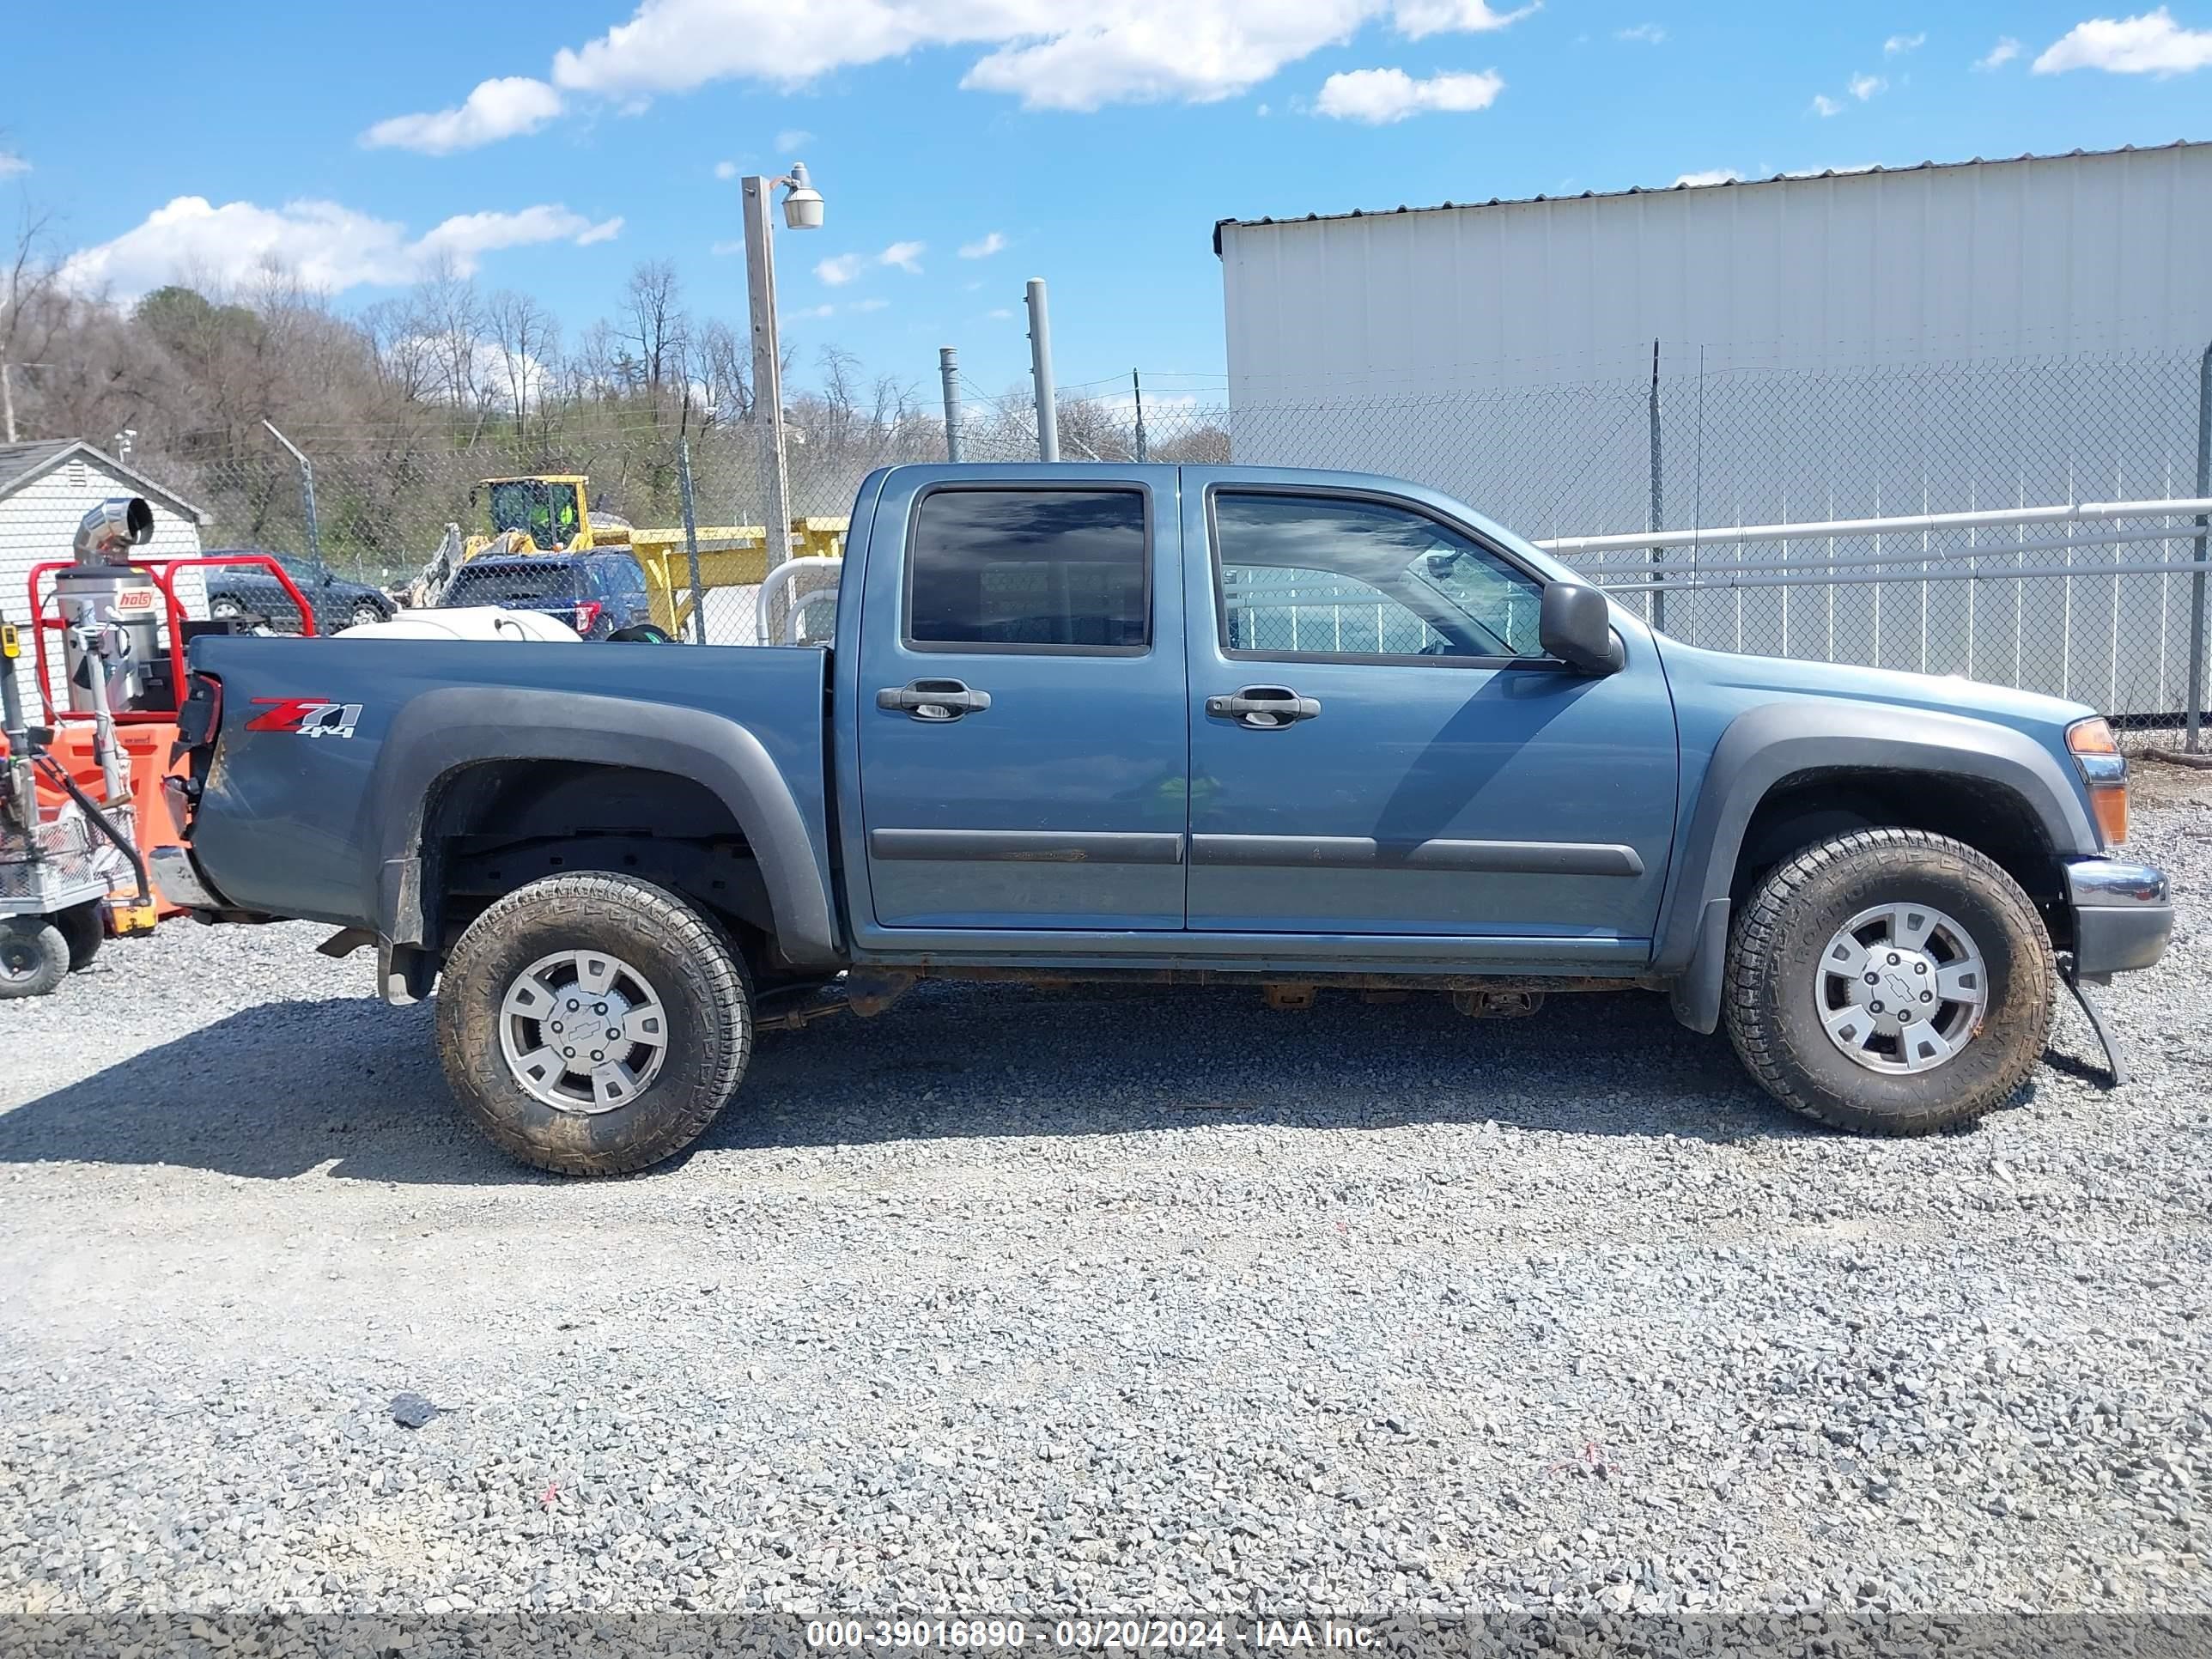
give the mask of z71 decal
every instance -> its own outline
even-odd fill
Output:
[[[307,738],[352,738],[364,706],[358,703],[338,703],[313,697],[306,698],[253,698],[255,705],[266,709],[246,723],[246,731],[292,732]]]

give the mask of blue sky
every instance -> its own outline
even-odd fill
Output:
[[[612,309],[635,261],[673,259],[695,313],[744,315],[736,174],[806,160],[830,204],[825,230],[777,237],[781,297],[804,384],[824,342],[933,392],[936,347],[956,343],[977,390],[1000,392],[1026,374],[1023,281],[1048,277],[1063,386],[1142,369],[1160,387],[1218,386],[1223,357],[1220,279],[1208,237],[1214,219],[1673,184],[1682,174],[1778,172],[2158,143],[2212,136],[2212,0],[2151,10],[2088,0],[1882,0],[1866,7],[1553,0],[1522,12],[1473,0],[552,0],[526,7],[390,0],[374,8],[233,0],[207,8],[112,0],[99,15],[127,63],[106,102],[76,31],[15,32],[0,136],[0,189],[52,210],[82,279],[128,295],[190,264],[216,273],[275,251],[355,307],[396,293],[439,250],[471,264],[481,284],[531,290],[574,329]]]

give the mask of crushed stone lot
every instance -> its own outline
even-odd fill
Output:
[[[876,1023],[842,1019],[763,1039],[740,1100],[682,1163],[632,1179],[578,1183],[515,1168],[461,1122],[435,1068],[429,1007],[389,1011],[370,998],[368,957],[322,958],[319,927],[163,928],[39,1001],[0,1009],[0,1615],[283,1610],[438,1617],[518,1609],[1066,1612],[1528,1607],[1595,1613],[2211,1612],[2212,778],[2140,766],[2134,854],[2168,868],[2182,908],[2167,960],[2105,994],[2139,1077],[2108,1093],[2091,1032],[2067,1002],[2032,1091],[1971,1132],[1916,1143],[1855,1139],[1801,1123],[1754,1089],[1723,1041],[1683,1033],[1651,995],[1556,1000],[1533,1020],[1470,1023],[1437,998],[1276,1013],[1251,993],[924,987]]]

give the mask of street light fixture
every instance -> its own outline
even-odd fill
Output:
[[[768,566],[772,568],[789,557],[791,521],[770,220],[767,210],[771,191],[781,185],[787,192],[782,204],[787,228],[794,231],[818,229],[824,221],[824,201],[812,185],[804,162],[794,162],[789,173],[773,179],[760,175],[744,178],[742,187],[753,355],[755,405],[766,415],[763,462],[767,496]]]
[[[824,214],[823,198],[812,186],[804,162],[794,162],[792,173],[775,182],[787,188],[783,207],[787,228],[793,230],[817,229],[823,227]]]

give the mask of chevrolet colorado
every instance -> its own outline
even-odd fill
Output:
[[[1246,981],[1294,1005],[1321,987],[1430,988],[1474,1013],[1524,1013],[1551,992],[1661,991],[1689,1028],[1726,1031],[1751,1073],[1782,1103],[1831,1125],[1875,1133],[1918,1133],[1971,1120],[2016,1091],[2041,1058],[2059,968],[2091,984],[2158,960],[2172,922],[2164,875],[2114,855],[2125,834],[2126,768],[2105,721],[2076,703],[1954,679],[1713,653],[1668,640],[1518,536],[1427,489],[1379,477],[1249,467],[902,465],[866,477],[854,504],[829,649],[208,637],[194,641],[176,809],[189,844],[156,860],[160,882],[210,921],[313,918],[377,947],[380,989],[393,1002],[437,994],[441,1059],[462,1106],[518,1158],[579,1175],[642,1169],[689,1146],[740,1086],[757,1030],[842,1005],[867,1014],[925,975]]]

